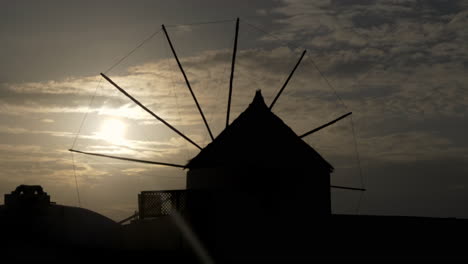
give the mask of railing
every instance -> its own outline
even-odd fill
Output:
[[[121,225],[129,221],[132,221],[138,219],[139,214],[136,210],[135,213],[128,217],[118,222],[118,224],[122,224]]]
[[[143,191],[138,195],[139,215],[139,219],[144,219],[172,215],[176,209],[180,213],[184,212],[186,205],[186,190],[167,190],[163,191]]]

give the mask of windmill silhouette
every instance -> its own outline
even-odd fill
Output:
[[[147,107],[121,87],[105,74],[101,73],[100,75],[114,87],[142,109],[161,122],[170,129],[185,140],[200,150],[204,149],[197,143]],[[216,140],[215,139],[203,111],[191,86],[190,82],[178,57],[166,28],[163,24],[162,28],[178,66],[185,81],[187,87],[194,101],[198,111],[209,134],[212,141]],[[236,60],[238,38],[239,26],[239,18],[236,22],[234,46],[233,50],[231,68],[229,87],[229,94],[227,102],[226,121],[226,128],[228,128],[230,124],[231,101]],[[165,166],[183,168],[188,168],[186,165],[130,158],[84,151],[71,148],[69,151],[83,154],[110,158],[115,159]],[[271,111],[278,100],[299,66],[306,53],[305,49],[279,91],[268,107],[269,110]],[[327,127],[351,115],[353,112],[349,112],[333,120],[315,128],[307,132],[296,136],[302,139]],[[331,185],[330,188],[337,188],[353,190],[365,190],[361,188],[359,188]]]
[[[190,222],[205,244],[213,246],[225,237],[225,229],[213,228],[213,226],[234,225],[245,229],[239,233],[251,233],[256,231],[249,228],[247,224],[239,224],[244,220],[238,216],[248,214],[250,220],[262,222],[274,216],[284,222],[289,220],[276,217],[281,211],[295,211],[305,219],[319,218],[331,215],[330,187],[363,192],[364,188],[330,185],[330,175],[334,168],[324,158],[302,139],[330,126],[352,114],[350,112],[305,133],[299,136],[271,111],[301,63],[306,53],[305,49],[279,91],[268,107],[264,101],[261,91],[258,89],[250,106],[232,122],[230,122],[231,103],[236,61],[239,27],[239,19],[237,19],[232,57],[226,115],[225,128],[218,136],[214,137],[209,125],[176,52],[166,28],[163,24],[162,29],[178,66],[212,142],[203,147],[197,143],[143,104],[105,74],[101,73],[103,78],[142,109],[162,123],[186,141],[201,151],[186,164],[179,164],[131,158],[70,149],[71,152],[122,160],[187,169],[187,186],[186,209]]]

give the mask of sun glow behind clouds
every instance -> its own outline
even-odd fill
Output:
[[[104,122],[100,129],[99,134],[101,138],[113,144],[123,144],[125,140],[125,137],[126,127],[125,123],[117,119],[109,119],[105,121]]]

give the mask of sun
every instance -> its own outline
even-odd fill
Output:
[[[111,143],[116,144],[122,144],[125,139],[126,126],[125,123],[117,119],[107,119],[102,125],[100,129],[99,136],[100,134],[101,138]]]

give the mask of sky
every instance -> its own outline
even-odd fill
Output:
[[[164,23],[215,137],[224,129],[235,24],[235,18],[241,17],[234,83],[231,122],[249,105],[257,89],[261,90],[267,104],[271,103],[304,49],[306,55],[272,111],[299,135],[349,112],[353,115],[304,139],[336,168],[331,178],[331,184],[367,188],[365,193],[332,189],[332,211],[336,213],[468,218],[468,141],[464,138],[468,133],[467,117],[468,109],[468,1],[347,0],[203,1],[1,1],[0,21],[0,193],[10,193],[20,184],[40,184],[56,203],[87,208],[119,221],[137,210],[137,194],[144,190],[185,189],[185,170],[68,153],[68,148],[183,165],[198,153],[197,149],[131,102],[98,74],[104,73],[153,111],[203,147],[211,141],[161,29]]]

